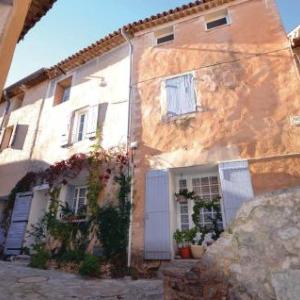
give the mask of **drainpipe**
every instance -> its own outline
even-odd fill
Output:
[[[132,107],[132,81],[133,59],[133,44],[124,27],[121,30],[121,34],[126,41],[129,47],[130,70],[129,71],[129,86],[128,109],[128,118],[127,131],[128,129],[127,136],[127,152],[128,154],[130,149],[131,135],[131,129],[132,111],[131,107]],[[127,263],[128,269],[131,265],[131,258],[132,228],[132,223],[133,215],[132,217],[133,199],[133,187],[134,167],[133,162],[129,159],[128,175],[132,176],[131,177],[130,201],[131,206],[130,221],[129,229],[128,244],[128,252]]]
[[[10,99],[7,94],[7,92],[5,89],[3,93],[4,94],[4,98],[6,102],[6,105],[2,119],[2,121],[0,125],[0,136],[4,127],[5,119],[5,118],[9,111],[11,103]]]

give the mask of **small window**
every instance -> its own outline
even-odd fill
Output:
[[[56,88],[54,99],[54,105],[58,105],[59,104],[67,101],[70,99],[70,95],[72,82],[72,77],[69,77],[57,83]]]
[[[174,30],[173,26],[171,26],[155,32],[156,44],[158,45],[166,43],[174,40]]]
[[[14,126],[10,126],[10,127],[5,128],[2,139],[1,144],[0,150],[2,151],[3,150],[10,147],[12,143],[14,128]]]
[[[86,214],[87,193],[87,187],[83,186],[80,186],[75,188],[73,197],[72,208],[73,213],[78,214]]]
[[[206,29],[209,30],[220,26],[229,24],[228,10],[223,10],[216,13],[212,14],[211,14],[205,17],[206,25]]]
[[[194,84],[194,78],[192,74],[183,75],[165,80],[166,100],[166,114],[171,117],[190,113],[196,111],[196,94]]]

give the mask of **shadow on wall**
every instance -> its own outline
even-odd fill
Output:
[[[8,195],[22,177],[23,177],[29,172],[37,172],[42,171],[46,169],[51,165],[43,161],[37,160],[24,160],[22,161],[4,164],[0,164],[0,197],[4,197]]]

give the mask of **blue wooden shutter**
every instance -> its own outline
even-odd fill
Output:
[[[11,219],[11,223],[8,232],[5,248],[5,254],[12,254],[17,255],[21,253],[21,249],[23,245],[25,235],[27,227],[30,210],[31,207],[32,193],[21,193],[17,194]]]
[[[171,248],[170,225],[169,195],[169,184],[168,171],[164,170],[158,171],[149,171],[146,176],[145,219],[145,259],[154,260],[167,260],[171,259]]]
[[[224,162],[219,164],[219,171],[222,191],[223,199],[224,224],[227,228],[235,217],[238,210],[242,205],[245,202],[249,200],[253,197],[253,190],[252,186],[251,177],[249,170],[248,161],[235,161],[233,162]]]

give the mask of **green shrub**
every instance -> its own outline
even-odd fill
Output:
[[[84,253],[83,251],[75,250],[69,250],[71,251],[66,251],[61,254],[57,258],[58,261],[61,262],[72,262],[79,263],[84,260]]]
[[[100,260],[99,258],[95,256],[90,254],[86,254],[82,263],[81,263],[79,271],[80,275],[84,276],[99,277],[100,275]]]
[[[47,264],[50,257],[49,252],[45,250],[43,246],[39,245],[40,246],[36,246],[34,250],[36,250],[36,254],[32,255],[31,257],[31,261],[29,265],[30,267],[34,268],[43,269],[47,269]]]

